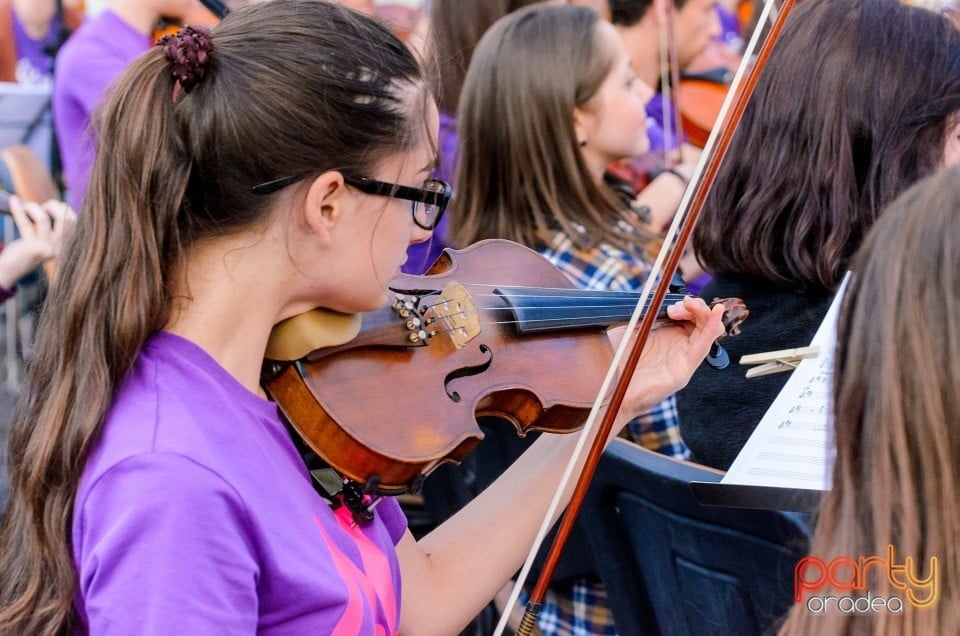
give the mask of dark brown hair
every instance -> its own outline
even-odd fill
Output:
[[[841,555],[855,559],[877,555],[886,558],[888,545],[893,546],[898,564],[912,558],[917,576],[929,576],[932,558],[939,560],[939,598],[927,609],[917,609],[904,599],[903,613],[810,612],[803,604],[795,605],[782,634],[960,634],[960,385],[960,169],[950,168],[915,185],[893,202],[874,226],[851,264],[852,278],[843,300],[836,350],[834,396],[836,458],[833,473],[833,487],[823,502],[810,552],[825,561]],[[884,569],[867,582],[872,597],[903,596],[891,586]],[[842,596],[850,593],[827,587],[816,594]]]
[[[420,89],[419,109],[427,107],[422,71],[406,47],[378,22],[333,4],[311,0],[288,0],[254,5],[230,14],[213,32],[209,66],[202,82],[174,102],[175,81],[162,49],[155,47],[132,64],[101,111],[99,144],[89,192],[75,232],[61,259],[63,266],[38,329],[35,352],[14,417],[10,442],[11,496],[0,534],[0,633],[50,635],[71,632],[78,627],[73,601],[77,584],[71,549],[71,525],[76,486],[115,392],[149,335],[166,324],[171,304],[172,274],[181,270],[186,249],[203,241],[249,228],[265,221],[282,195],[256,196],[250,186],[286,176],[337,170],[360,177],[367,174],[381,161],[423,139],[425,116],[409,99]]]
[[[460,158],[449,230],[453,244],[466,245],[486,238],[505,238],[533,247],[543,244],[560,228],[578,246],[601,242],[637,254],[639,242],[650,237],[623,208],[609,188],[596,183],[582,157],[574,128],[574,108],[586,106],[608,76],[615,61],[614,52],[602,48],[597,27],[600,19],[592,9],[580,6],[536,5],[516,12],[494,24],[478,45],[466,79],[457,118],[460,136]]]
[[[931,172],[942,162],[946,128],[952,116],[960,107],[960,33],[946,18],[924,9],[908,6],[896,0],[834,0],[801,3],[789,18],[743,116],[693,237],[699,258],[709,271],[756,278],[779,285],[833,291],[855,250],[883,207],[907,186]]]

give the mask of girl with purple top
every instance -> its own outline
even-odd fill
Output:
[[[68,200],[79,210],[83,202],[94,157],[97,134],[91,126],[93,113],[106,98],[108,90],[131,62],[150,47],[152,34],[161,16],[178,17],[185,15],[194,0],[112,0],[108,8],[82,26],[66,43],[58,56],[55,72],[53,104],[55,130],[61,154],[64,180],[68,191]]]
[[[520,565],[552,497],[552,491],[576,442],[573,436],[543,435],[518,463],[467,508],[417,543],[393,499],[379,504],[370,523],[357,525],[317,495],[295,446],[260,386],[260,370],[269,335],[275,323],[319,306],[346,313],[372,310],[388,302],[387,284],[399,271],[409,243],[427,239],[447,203],[430,178],[436,155],[437,111],[416,61],[407,48],[375,20],[323,1],[293,0],[254,5],[229,15],[211,35],[189,29],[134,62],[105,106],[91,188],[38,332],[36,350],[11,429],[11,496],[0,534],[0,633],[191,634],[454,634],[481,610]],[[720,314],[691,299],[669,309],[679,324],[657,330],[633,378],[620,422],[681,386],[721,331]],[[361,179],[374,179],[424,191],[415,205],[390,188],[371,195]]]

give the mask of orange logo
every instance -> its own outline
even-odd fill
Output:
[[[873,597],[868,589],[868,572],[876,569],[878,575],[885,575],[892,588],[902,593],[910,604],[917,608],[929,608],[939,599],[938,561],[936,557],[931,557],[928,575],[924,579],[917,570],[911,557],[907,557],[902,564],[897,563],[893,546],[888,544],[886,557],[876,556],[861,557],[857,559],[840,555],[827,562],[815,556],[805,557],[796,564],[794,576],[795,603],[802,603],[805,590],[809,594],[806,603],[811,612],[825,613],[833,603],[841,612],[877,612],[884,610],[899,613],[903,611],[904,597],[893,595],[886,598],[879,596]],[[819,596],[814,593],[828,586],[840,592],[866,592],[866,595],[832,596]]]

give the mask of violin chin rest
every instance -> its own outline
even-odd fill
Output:
[[[318,349],[342,345],[356,337],[361,328],[361,314],[346,314],[322,308],[318,308],[284,320],[274,326],[268,341],[265,358],[277,361],[290,361],[297,360]]]

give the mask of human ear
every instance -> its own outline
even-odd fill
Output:
[[[575,107],[573,115],[573,125],[575,137],[579,146],[585,146],[587,141],[595,119],[594,114],[583,108]]]
[[[322,246],[328,246],[331,242],[333,230],[341,218],[347,192],[342,174],[335,171],[328,171],[315,178],[311,183],[303,204],[303,218],[311,233],[320,241]]]

